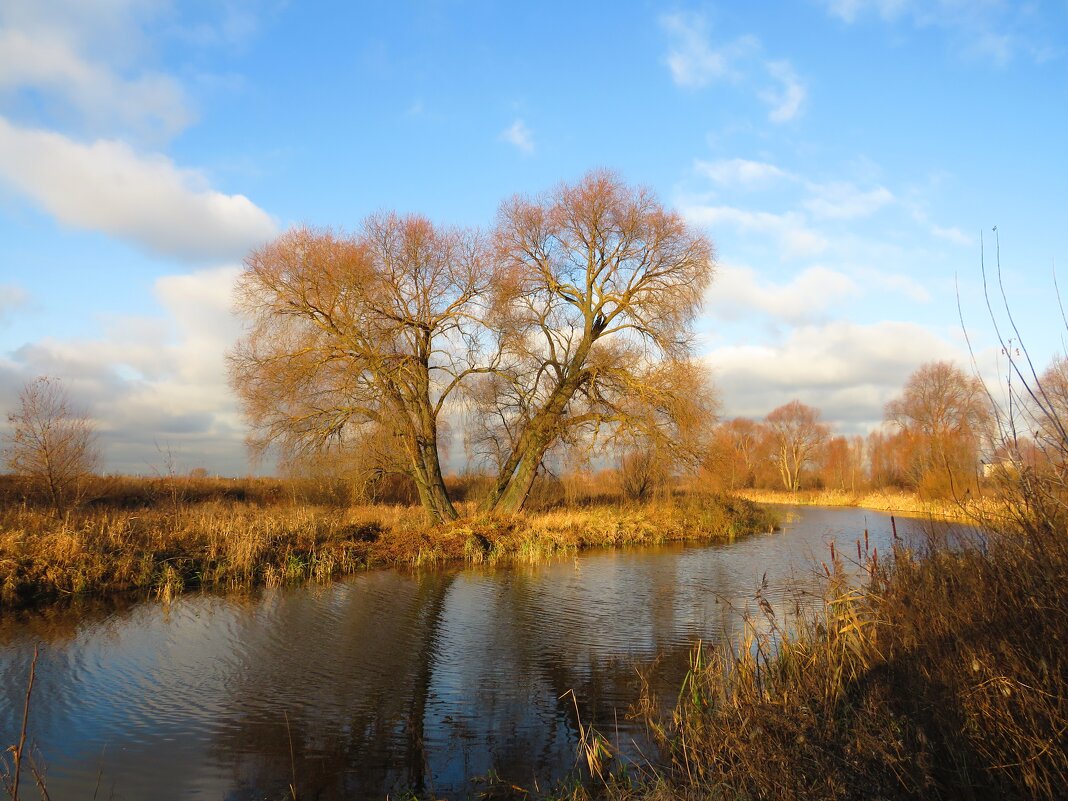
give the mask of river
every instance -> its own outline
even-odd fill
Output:
[[[0,720],[3,747],[17,740],[33,645],[41,648],[28,729],[52,799],[260,799],[285,797],[292,782],[302,799],[383,798],[410,791],[438,798],[467,798],[490,774],[534,791],[576,770],[578,721],[596,726],[625,758],[636,758],[644,740],[642,726],[626,714],[639,694],[638,669],[650,675],[654,691],[670,702],[678,691],[694,641],[720,642],[740,636],[746,611],[761,621],[757,591],[787,619],[796,602],[817,602],[821,585],[817,574],[832,542],[848,560],[867,529],[870,547],[888,555],[892,536],[890,516],[869,510],[794,508],[782,530],[720,546],[593,551],[548,564],[418,571],[374,570],[328,584],[232,595],[188,594],[169,604],[126,602],[13,616],[0,619]],[[916,534],[919,522],[898,519],[901,536]]]

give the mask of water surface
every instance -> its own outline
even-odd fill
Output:
[[[42,645],[29,728],[54,801],[96,797],[134,800],[283,798],[294,781],[302,799],[381,798],[408,790],[441,798],[467,798],[491,774],[532,790],[565,776],[576,767],[577,713],[634,757],[644,738],[640,725],[627,715],[639,692],[638,668],[650,673],[659,696],[674,699],[695,641],[715,642],[739,637],[747,610],[759,621],[758,590],[781,615],[821,593],[818,575],[831,543],[849,559],[867,528],[872,549],[890,552],[890,517],[870,510],[798,508],[782,531],[721,546],[596,551],[551,564],[421,572],[374,570],[331,584],[257,592],[241,596],[187,595],[166,606],[150,601],[92,613],[53,613],[0,621],[0,733],[3,746],[16,741],[27,673],[35,642]],[[906,537],[919,523],[898,519],[899,534]]]

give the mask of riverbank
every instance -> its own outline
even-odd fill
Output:
[[[79,595],[140,591],[166,599],[192,588],[244,588],[329,579],[373,567],[535,561],[594,547],[653,545],[671,542],[724,542],[775,528],[776,516],[749,500],[694,494],[639,505],[601,504],[500,517],[475,516],[473,503],[463,505],[468,517],[445,526],[429,527],[420,509],[407,506],[370,505],[348,508],[283,501],[268,505],[219,500],[131,509],[84,509],[60,519],[26,505],[0,510],[0,603],[6,607],[25,607]]]
[[[868,555],[869,580],[859,588],[846,582],[840,552],[826,564],[826,605],[787,627],[782,611],[763,604],[744,641],[732,649],[696,649],[674,713],[665,719],[651,698],[642,706],[662,754],[624,781],[607,775],[601,780],[608,798],[648,801],[667,799],[786,799],[839,801],[864,798],[1058,799],[1068,781],[1068,757],[1063,746],[1068,719],[1068,537],[1062,527],[1040,527],[988,535],[975,544],[960,543],[951,551],[932,545],[920,550],[897,546],[892,561]],[[567,797],[590,798],[581,787]]]
[[[734,491],[736,496],[761,504],[843,507],[855,507],[896,514],[961,522],[973,522],[987,519],[1001,511],[1001,507],[994,498],[965,499],[960,501],[940,499],[925,499],[914,493],[891,491],[874,491],[863,493],[853,493],[840,490],[803,490],[796,492],[762,489],[742,489]]]

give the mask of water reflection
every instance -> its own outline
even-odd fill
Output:
[[[577,723],[573,689],[580,717],[623,745],[642,742],[642,728],[626,715],[640,688],[636,668],[655,664],[653,691],[671,701],[687,668],[692,643],[740,637],[744,611],[757,612],[754,595],[767,575],[766,598],[784,615],[796,600],[818,596],[817,567],[831,542],[847,555],[868,528],[872,547],[889,552],[890,524],[886,515],[855,510],[801,509],[784,531],[720,547],[605,551],[547,565],[416,573],[377,570],[329,585],[258,593],[245,597],[188,596],[166,608],[156,604],[116,605],[0,621],[0,723],[5,744],[15,741],[32,644],[44,641],[29,729],[48,765],[49,790],[56,799],[92,796],[98,775],[104,776],[100,793],[128,799],[286,797],[292,782],[303,798],[383,797],[404,791],[449,798],[466,798],[477,778],[492,775],[528,788],[561,778],[576,765]]]

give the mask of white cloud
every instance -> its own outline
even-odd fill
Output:
[[[91,128],[99,130],[128,130],[156,137],[168,137],[184,129],[192,119],[184,92],[178,83],[166,75],[147,73],[131,79],[124,79],[105,65],[86,60],[64,39],[53,34],[43,33],[33,36],[16,29],[0,29],[0,93],[28,87],[60,100],[63,104],[76,110]]]
[[[517,148],[520,152],[529,155],[533,153],[535,149],[532,132],[522,119],[516,119],[512,124],[501,133],[500,138]]]
[[[933,331],[916,323],[885,321],[867,325],[841,321],[818,325],[806,325],[792,330],[783,341],[751,345],[732,345],[715,349],[706,356],[724,397],[725,414],[758,417],[795,397],[822,410],[824,418],[845,430],[860,430],[881,420],[883,405],[898,392],[909,375],[920,365],[931,360],[950,359],[966,365],[967,355]]]
[[[765,66],[770,76],[778,82],[778,87],[764,90],[761,94],[761,98],[770,105],[769,120],[775,123],[783,123],[795,119],[800,113],[807,96],[807,90],[790,63],[784,60],[767,62]]]
[[[887,272],[871,268],[861,268],[857,270],[858,277],[862,278],[865,284],[878,288],[897,292],[918,303],[929,303],[932,298],[927,288],[906,274]]]
[[[680,12],[661,16],[660,26],[668,35],[670,43],[666,61],[674,81],[677,85],[689,88],[702,88],[715,83],[728,82],[757,88],[753,74],[763,49],[760,39],[751,35],[745,35],[717,47],[712,45],[705,16],[698,14]],[[807,90],[790,63],[784,60],[763,61],[764,70],[775,82],[774,86],[761,88],[756,93],[763,102],[770,106],[769,119],[775,123],[783,123],[798,117],[807,96]]]
[[[770,163],[736,158],[711,162],[698,160],[695,164],[695,170],[709,178],[715,183],[732,188],[755,189],[762,188],[782,180],[793,178],[791,174]]]
[[[1058,41],[1050,36],[1050,29],[1040,6],[1032,3],[1007,3],[1000,0],[975,0],[969,3],[958,0],[823,0],[828,13],[851,25],[867,17],[873,17],[891,25],[907,22],[917,29],[939,28],[948,34],[951,48],[964,57],[988,60],[999,66],[1005,66],[1019,55],[1031,58],[1037,64],[1059,56],[1063,48]]]
[[[86,146],[54,132],[18,128],[0,118],[0,176],[66,225],[104,232],[133,242],[149,250],[167,256],[203,260],[242,257],[248,249],[272,237],[277,229],[269,215],[242,195],[228,195],[211,189],[200,172],[181,169],[163,155],[140,155],[122,142],[102,139]]]
[[[753,36],[743,36],[717,49],[711,46],[705,18],[699,14],[676,13],[662,16],[660,20],[661,27],[667,32],[671,42],[666,61],[676,84],[687,87],[700,88],[715,82],[726,80],[737,80],[742,74],[736,63],[760,50],[760,42]]]
[[[824,251],[829,245],[825,237],[807,227],[803,215],[795,212],[780,214],[758,211],[752,211],[726,206],[690,205],[682,209],[683,216],[694,224],[713,228],[718,225],[728,225],[744,231],[772,236],[777,240],[784,258],[796,258],[816,255]]]
[[[126,62],[142,54],[147,46],[142,31],[142,24],[164,13],[173,4],[168,0],[43,0],[5,0],[0,6],[0,22],[6,28],[23,30],[35,36],[44,34],[59,36],[81,50],[90,50],[114,60]]]
[[[857,219],[870,216],[880,209],[894,201],[894,195],[882,185],[868,190],[862,190],[848,182],[832,182],[823,184],[809,184],[810,197],[805,200],[803,205],[817,218],[841,220]]]
[[[793,324],[809,321],[822,317],[827,310],[860,293],[860,289],[852,279],[843,273],[820,266],[808,267],[787,283],[777,284],[763,279],[751,267],[721,265],[707,299],[706,308],[718,318],[728,320],[750,319],[754,311],[766,314],[777,321]]]
[[[243,440],[245,426],[227,380],[225,356],[240,332],[240,324],[231,312],[231,293],[241,268],[229,266],[160,278],[154,291],[169,315],[165,318],[115,318],[109,321],[103,336],[94,340],[41,339],[16,351],[13,360],[0,360],[0,402],[10,403],[21,384],[39,374],[61,377],[76,400],[89,406],[102,434],[106,469],[127,472],[147,472],[162,467],[163,451],[170,450],[182,471],[198,466],[236,475],[248,470]]]

